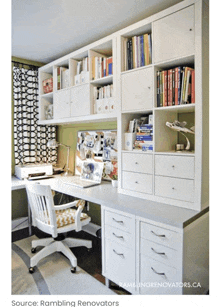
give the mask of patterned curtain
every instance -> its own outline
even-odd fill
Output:
[[[56,139],[56,127],[54,126],[38,125],[38,67],[13,62],[13,87],[14,109],[14,143],[15,165],[31,163],[52,163],[57,161],[57,150],[46,147],[49,139]]]

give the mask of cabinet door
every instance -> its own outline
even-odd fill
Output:
[[[194,53],[194,5],[193,5],[154,22],[153,32],[154,36],[153,42],[154,46],[154,63],[185,56],[190,55]]]
[[[140,110],[151,109],[153,105],[152,101],[153,101],[152,89],[153,89],[152,83],[153,81],[153,68],[146,68],[138,70],[128,72],[122,75],[122,111],[133,111]]]
[[[71,117],[79,116],[90,115],[90,86],[87,84],[83,85],[77,86],[71,89],[70,97]]]
[[[54,118],[57,119],[63,118],[70,117],[70,90],[68,89],[66,90],[62,90],[55,93],[54,94],[54,104],[53,102],[54,108]]]

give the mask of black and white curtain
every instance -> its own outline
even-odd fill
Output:
[[[52,163],[57,161],[57,150],[46,147],[49,139],[56,139],[56,127],[54,126],[38,125],[38,67],[26,65],[14,62],[13,63],[13,87],[14,109],[14,143],[15,165],[31,163]]]

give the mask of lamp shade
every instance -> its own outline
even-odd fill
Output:
[[[54,139],[50,140],[49,140],[47,144],[47,147],[54,148],[54,147],[58,147],[59,145],[59,143]]]

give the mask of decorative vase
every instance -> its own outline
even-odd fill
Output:
[[[116,188],[118,187],[118,180],[112,180],[112,186]]]

